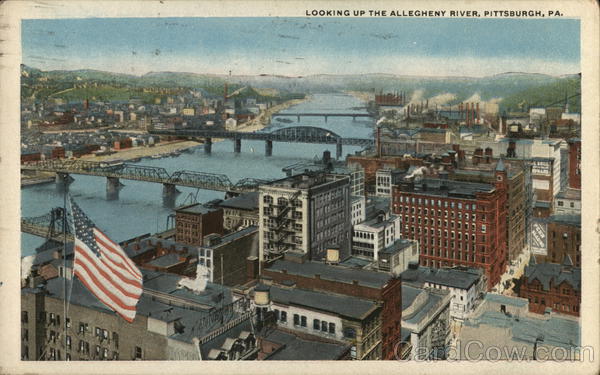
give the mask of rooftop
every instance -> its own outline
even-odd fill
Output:
[[[201,214],[203,215],[217,210],[199,203],[194,204],[178,207],[174,210],[178,213],[195,214]]]
[[[237,240],[238,239],[257,232],[259,227],[253,226],[249,226],[238,231],[222,236],[218,242],[210,246],[200,246],[203,248],[217,248]]]
[[[570,215],[554,214],[549,217],[549,221],[551,222],[555,222],[572,225],[580,226],[581,224],[581,215]]]
[[[445,268],[437,269],[420,266],[415,269],[410,268],[403,272],[401,275],[403,282],[405,282],[416,285],[423,285],[427,282],[439,285],[443,285],[455,288],[464,289],[468,289],[481,278],[481,273],[478,269],[463,267],[465,268]]]
[[[412,189],[403,184],[400,190],[425,195],[449,197],[468,199],[473,199],[476,197],[476,193],[492,193],[495,189],[494,185],[483,183],[477,183],[454,180],[430,178],[423,178],[423,179],[414,183],[414,187]]]
[[[269,187],[276,187],[292,189],[304,190],[308,189],[344,178],[349,178],[345,176],[334,175],[316,172],[309,172],[288,177],[274,181],[269,184]]]
[[[158,267],[168,267],[181,263],[180,256],[177,254],[171,253],[157,258],[147,263],[149,265],[155,266]]]
[[[560,199],[581,200],[581,190],[579,189],[565,188],[567,189],[562,190],[558,193],[556,197]]]
[[[301,338],[290,333],[285,332],[276,329],[265,336],[264,340],[283,345],[272,354],[268,354],[265,360],[336,360],[343,356],[349,349],[350,345],[342,343],[329,343],[317,340],[310,340],[305,338]]]
[[[411,246],[414,242],[406,239],[397,239],[396,241],[389,246],[384,249],[379,251],[380,254],[393,254],[397,253],[406,248]]]
[[[348,296],[295,288],[285,288],[274,286],[270,286],[270,297],[273,302],[289,305],[301,306],[332,313],[346,317],[361,320],[365,318],[379,306],[376,302],[355,297]]]
[[[228,199],[220,203],[219,206],[226,208],[230,208],[246,210],[257,210],[259,206],[259,201],[258,203],[259,196],[259,192],[250,192],[248,193],[243,193],[236,197]]]
[[[418,324],[437,308],[444,298],[450,292],[430,289],[423,289],[407,285],[402,285],[402,320],[409,324]],[[409,309],[413,304],[414,304],[413,309]]]
[[[525,269],[525,275],[530,283],[534,280],[538,280],[542,285],[544,291],[549,291],[551,283],[555,287],[560,285],[561,283],[566,282],[572,286],[577,291],[581,291],[581,268],[573,267],[568,257],[567,260],[570,264],[563,262],[563,264],[546,263],[534,264],[529,264]]]
[[[470,319],[464,322],[464,327],[469,327],[485,329],[485,326],[489,326],[504,329],[514,341],[534,344],[539,338],[543,338],[543,344],[548,345],[568,348],[574,346],[579,345],[580,339],[580,329],[578,321],[555,316],[552,316],[548,319],[543,317],[537,318],[529,315],[525,316],[519,316],[506,314],[500,311],[487,311],[477,317]],[[499,339],[496,337],[491,337],[482,333],[477,335],[482,338],[487,338],[489,344]]]
[[[321,279],[350,284],[356,281],[361,285],[376,288],[382,288],[390,280],[391,276],[387,274],[378,272],[362,270],[352,269],[345,267],[325,264],[320,262],[308,261],[304,263],[299,263],[282,260],[276,260],[268,269],[269,271],[282,273],[285,270],[287,274],[296,275],[312,278],[315,278],[315,275],[319,275]]]

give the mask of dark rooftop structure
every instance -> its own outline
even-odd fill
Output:
[[[424,178],[419,181],[415,181],[414,184],[405,182],[400,185],[400,190],[414,192],[424,195],[447,197],[453,197],[465,199],[472,199],[476,198],[476,193],[491,193],[496,189],[492,184],[476,183],[444,179]]]
[[[281,272],[285,271],[289,274],[298,275],[313,278],[317,275],[322,279],[351,284],[356,280],[361,285],[377,288],[381,288],[390,280],[391,276],[387,274],[378,272],[362,270],[352,269],[346,267],[330,265],[324,263],[309,261],[302,263],[298,263],[285,260],[276,260],[267,270],[277,272]]]
[[[236,197],[231,198],[221,202],[218,206],[225,208],[230,208],[246,210],[257,210],[259,206],[259,201],[258,203],[259,196],[259,192],[250,192],[248,193],[243,193]]]
[[[402,273],[401,277],[404,283],[418,286],[422,286],[426,283],[430,283],[440,285],[444,285],[453,288],[468,289],[479,281],[482,276],[481,270],[467,267],[453,268],[442,268],[438,269],[415,265],[410,266],[407,270]]]
[[[350,349],[350,345],[341,343],[326,342],[301,338],[295,335],[279,330],[274,330],[266,335],[263,339],[281,345],[278,349],[266,356],[264,360],[334,360],[339,359],[345,355]]]
[[[571,258],[567,255],[562,264],[548,263],[543,263],[537,264],[533,256],[532,260],[526,268],[524,276],[527,278],[527,282],[530,283],[534,280],[538,280],[542,285],[544,291],[550,291],[550,284],[557,286],[566,281],[577,291],[581,292],[581,268],[574,267]]]
[[[365,318],[379,307],[376,302],[355,297],[345,296],[327,293],[294,288],[285,288],[274,286],[270,286],[270,299],[275,303],[281,303],[287,305],[301,306],[313,309],[334,313],[349,318],[361,320]]]
[[[193,204],[179,207],[174,210],[178,212],[190,214],[204,214],[215,211],[217,209],[198,203]]]

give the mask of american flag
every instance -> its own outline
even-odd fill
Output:
[[[74,233],[74,273],[90,292],[108,307],[120,315],[130,323],[134,320],[136,313],[136,306],[142,292],[142,275],[136,266],[119,245],[110,239],[96,227],[94,223],[88,218],[70,196],[70,204]]]

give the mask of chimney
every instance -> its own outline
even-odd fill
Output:
[[[376,146],[376,150],[377,158],[380,158],[381,156],[381,129],[378,125],[377,130],[377,137],[376,142],[377,142]]]

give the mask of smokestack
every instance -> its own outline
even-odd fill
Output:
[[[378,125],[377,130],[377,143],[376,148],[377,158],[380,158],[381,156],[381,129]]]
[[[477,122],[479,125],[480,121],[480,113],[479,102],[477,102],[476,105],[476,110]]]

